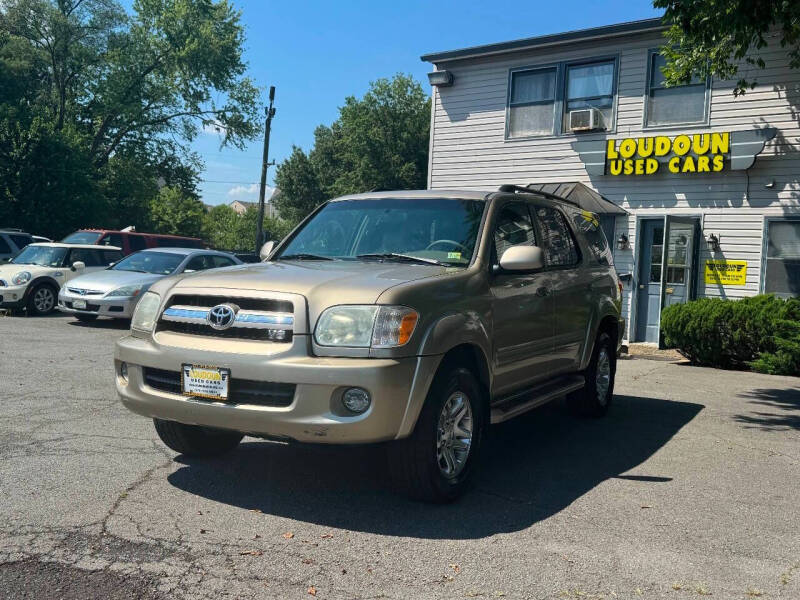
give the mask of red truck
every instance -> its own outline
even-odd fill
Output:
[[[122,249],[124,256],[143,249],[161,247],[195,248],[202,249],[207,246],[202,239],[189,237],[160,234],[140,233],[133,231],[123,231],[100,229],[80,229],[65,237],[61,242],[71,244],[89,244],[115,246]]]

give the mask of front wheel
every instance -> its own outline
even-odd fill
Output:
[[[236,447],[244,436],[241,433],[186,424],[154,418],[154,423],[157,434],[164,444],[173,450],[189,457],[212,457],[226,453]]]
[[[405,493],[415,499],[437,503],[451,502],[463,494],[469,485],[479,458],[486,426],[482,390],[472,373],[464,367],[445,368],[435,379],[421,412],[413,433],[408,438],[394,442],[389,447],[390,471],[396,485]]]
[[[50,285],[43,283],[34,288],[31,292],[27,304],[28,315],[42,316],[48,314],[54,310],[56,303],[56,290]]]
[[[567,397],[568,406],[573,413],[583,416],[600,417],[606,414],[612,401],[616,367],[616,354],[612,338],[606,333],[601,333],[597,338],[590,363],[585,372],[585,386]]]

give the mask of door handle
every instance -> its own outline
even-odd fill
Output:
[[[546,287],[542,286],[543,287],[539,287],[536,291],[536,294],[541,297],[545,297],[549,295],[550,294],[550,290]]]

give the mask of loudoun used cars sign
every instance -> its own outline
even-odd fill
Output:
[[[773,128],[750,130],[684,134],[673,136],[647,136],[573,142],[573,147],[578,153],[589,175],[630,176],[652,176],[659,173],[681,174],[716,173],[728,170],[742,170],[751,167],[757,154],[762,151],[766,142],[774,137],[777,130]]]

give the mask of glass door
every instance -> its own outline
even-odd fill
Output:
[[[693,298],[695,294],[697,243],[699,236],[699,217],[681,217],[667,216],[666,220],[663,265],[661,276],[661,308],[678,303],[684,303]]]

